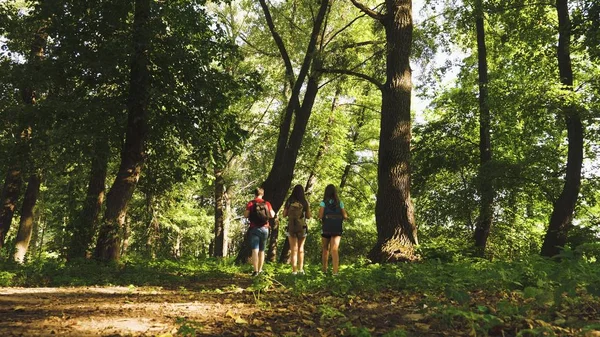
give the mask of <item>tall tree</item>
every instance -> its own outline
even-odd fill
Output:
[[[18,231],[15,242],[15,247],[14,260],[19,263],[23,263],[25,261],[25,257],[28,251],[29,245],[32,235],[34,216],[34,210],[39,194],[41,182],[41,175],[35,173],[30,175],[27,186],[21,210],[21,216]]]
[[[370,252],[368,257],[374,262],[391,262],[411,260],[415,259],[414,245],[418,243],[413,204],[410,197],[411,174],[410,170],[411,116],[410,110],[412,85],[411,72],[409,61],[412,45],[413,26],[412,19],[412,0],[385,0],[385,13],[380,13],[369,8],[356,0],[352,0],[353,4],[367,15],[376,20],[384,27],[386,42],[386,79],[384,84],[373,78],[361,75],[376,85],[382,93],[380,135],[378,158],[378,185],[376,209],[377,242]]]
[[[542,256],[552,256],[557,255],[566,243],[569,230],[572,226],[572,222],[581,184],[581,176],[583,160],[584,134],[584,129],[581,118],[580,109],[569,97],[565,97],[561,108],[566,123],[568,144],[566,170],[563,189],[553,206],[553,210],[541,250]],[[556,0],[556,7],[558,22],[558,39],[557,56],[560,80],[565,93],[573,93],[573,72],[571,62],[571,25],[568,0]]]
[[[20,92],[23,103],[27,107],[31,107],[36,104],[38,98],[41,94],[41,90],[36,90],[36,85],[39,86],[41,65],[43,61],[46,44],[48,37],[46,24],[35,22],[40,26],[35,31],[31,43],[26,65],[26,75]],[[40,179],[39,172],[33,172],[28,180],[27,192],[23,201],[20,225],[16,241],[17,249],[14,256],[16,261],[23,262],[31,236],[33,213],[40,187]],[[33,160],[31,156],[31,140],[33,129],[32,122],[33,118],[27,118],[21,126],[22,130],[16,146],[18,151],[12,159],[13,163],[7,178],[11,181],[5,181],[5,186],[20,186],[21,171],[31,164]],[[14,193],[19,193],[16,189],[6,188],[7,193],[3,210],[2,224],[6,223],[7,232],[12,220],[12,212],[10,208],[10,200],[16,199]],[[35,113],[31,108],[24,110]],[[0,242],[1,247],[4,242]]]
[[[121,163],[115,179],[107,195],[105,214],[103,218],[95,251],[95,257],[100,260],[112,261],[120,259],[121,236],[125,225],[125,219],[127,207],[139,179],[145,157],[145,143],[147,134],[148,102],[150,77],[149,66],[149,47],[151,39],[150,20],[150,14],[151,0],[136,0],[135,4],[132,40],[134,44],[131,64],[129,96],[128,101],[128,116],[125,139],[121,153]]]
[[[304,54],[301,66],[296,76],[291,57],[279,33],[276,28],[268,5],[265,0],[260,0],[260,4],[264,14],[267,25],[284,63],[286,78],[292,90],[284,111],[278,136],[275,157],[272,167],[262,186],[265,192],[265,199],[269,201],[276,213],[283,204],[287,192],[290,188],[299,151],[306,128],[319,88],[319,67],[314,64],[317,60],[317,52],[318,44],[322,37],[324,24],[330,0],[320,0],[317,13],[313,20],[309,41]],[[279,230],[277,221],[271,221],[272,229],[267,257],[267,261],[276,261],[276,244]],[[245,262],[247,253],[247,244],[243,244],[236,261]],[[304,94],[301,104],[300,97],[303,88]]]
[[[215,190],[214,188],[215,208],[214,248],[213,249],[212,255],[216,257],[223,257],[227,256],[227,241],[225,215],[225,200],[226,202],[225,180],[223,176],[223,170],[215,169],[214,176],[215,174]]]
[[[78,218],[72,225],[70,229],[71,233],[71,240],[68,248],[67,255],[67,259],[80,258],[84,258],[91,255],[89,250],[99,224],[101,211],[105,195],[105,188],[110,148],[107,137],[100,137],[95,144],[95,152],[92,159],[86,196],[83,207]]]
[[[482,0],[475,0],[475,10],[474,8],[477,43],[479,95],[479,158],[480,156],[478,179],[478,191],[480,198],[479,211],[479,215],[474,234],[475,247],[477,256],[483,256],[485,251],[487,240],[491,229],[493,217],[493,209],[494,191],[490,167],[492,158],[491,130],[490,132],[491,121],[490,108],[488,102],[488,72],[484,12]]]
[[[14,166],[9,169],[7,173],[1,195],[2,207],[0,210],[0,249],[4,246],[7,234],[11,226],[12,220],[22,184],[21,168]]]

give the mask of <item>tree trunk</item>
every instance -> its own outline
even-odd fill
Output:
[[[475,247],[475,254],[480,257],[484,256],[487,240],[489,236],[493,219],[493,207],[494,193],[490,166],[492,158],[491,138],[490,135],[491,116],[488,101],[488,76],[487,55],[485,41],[484,16],[482,5],[482,0],[476,0],[476,28],[478,55],[479,97],[479,104],[480,116],[479,120],[480,136],[480,162],[478,180],[478,186],[480,198],[480,212],[474,235]]]
[[[7,174],[2,192],[2,207],[0,210],[0,248],[4,247],[6,236],[11,226],[12,220],[22,183],[21,170],[16,168],[11,168]]]
[[[244,264],[248,262],[248,258],[250,258],[251,254],[251,250],[250,246],[248,230],[246,230],[246,232],[243,238],[243,241],[240,247],[240,249],[236,257],[235,262],[237,264]]]
[[[315,57],[318,42],[322,37],[323,32],[321,28],[324,21],[329,4],[329,0],[321,0],[319,10],[314,20],[313,28],[301,68],[293,84],[292,92],[286,108],[280,128],[274,162],[267,178],[262,186],[265,193],[264,198],[271,203],[273,210],[277,213],[284,201],[291,184],[298,154],[306,128],[319,87],[318,83],[320,74],[316,71],[309,76],[309,72],[312,64],[313,69],[319,69],[318,61]],[[293,79],[293,67],[288,54],[279,35],[275,30],[268,8],[264,0],[260,0],[269,28],[280,52],[286,68],[286,74],[289,79]],[[276,257],[278,226],[278,221],[272,224],[273,228],[269,241],[269,250],[267,254],[267,261],[274,261]],[[245,247],[241,250],[235,262],[241,263],[245,261],[244,253]],[[303,87],[306,87],[302,105],[299,99]],[[305,86],[305,80],[308,75],[308,80]],[[293,118],[293,128],[291,127]]]
[[[132,196],[138,181],[145,158],[145,142],[147,134],[147,108],[149,92],[149,47],[151,34],[149,21],[151,0],[135,0],[135,7],[133,37],[134,48],[131,66],[128,105],[128,117],[125,142],[121,154],[121,162],[117,176],[107,195],[106,209],[96,246],[95,257],[100,260],[107,261],[119,261],[120,255],[121,238],[128,204]]]
[[[215,206],[214,243],[212,254],[215,257],[225,257],[227,254],[226,246],[224,209],[225,181],[223,175],[223,170],[214,168],[215,178],[214,186]]]
[[[276,262],[277,247],[279,234],[279,226],[280,222],[278,217],[269,221],[271,227],[270,231],[269,242],[266,258],[265,256],[265,261],[270,262]]]
[[[563,109],[567,127],[568,149],[565,182],[563,189],[559,197],[555,202],[548,229],[541,250],[541,255],[549,257],[557,255],[567,242],[568,231],[572,226],[572,221],[581,183],[581,175],[583,159],[584,130],[578,108],[572,103],[565,99]],[[571,26],[568,7],[568,0],[556,0],[559,28],[559,37],[557,53],[560,80],[566,90],[573,91],[573,76],[570,55],[570,48]]]
[[[263,185],[266,200],[270,202],[276,213],[282,205],[291,183],[298,153],[306,127],[318,89],[318,78],[316,73],[309,77],[308,83],[302,105],[300,105],[299,98],[312,64],[316,61],[314,55],[317,49],[317,43],[321,38],[322,32],[321,27],[325,19],[327,9],[329,4],[329,0],[321,0],[319,10],[315,18],[313,28],[301,68],[294,82],[293,67],[288,54],[279,35],[275,30],[266,4],[261,0],[264,12],[273,37],[279,49],[286,68],[286,74],[293,82],[292,92],[286,108],[279,132],[275,157],[272,168]],[[293,130],[291,127],[294,115]]]
[[[410,110],[412,85],[409,61],[412,42],[412,0],[386,0],[387,15],[381,20],[385,27],[387,44],[386,61],[386,82],[382,88],[382,96],[380,138],[378,158],[378,187],[376,207],[377,242],[369,254],[369,258],[374,262],[385,262],[408,261],[415,260],[414,245],[418,243],[413,205],[410,196],[410,163],[411,121]]]
[[[225,212],[224,235],[224,244],[225,256],[234,255],[231,249],[230,230],[232,222],[232,216],[231,195],[232,185],[228,185],[225,190],[224,199],[224,203],[225,207],[224,212]]]
[[[105,187],[109,154],[109,144],[107,138],[102,138],[95,143],[94,152],[91,163],[90,175],[88,185],[85,202],[79,218],[75,221],[71,230],[71,241],[68,249],[68,259],[79,258],[87,258],[91,256],[90,247],[99,224],[99,219],[105,195]]]
[[[23,166],[29,159],[29,151],[27,143],[30,139],[32,130],[30,125],[26,125],[22,130],[20,137],[17,141],[14,157],[18,158],[13,163],[7,174],[1,197],[3,204],[0,213],[0,250],[4,245],[6,236],[11,226],[13,216],[22,183],[21,171]],[[25,80],[26,86],[21,89],[21,98],[26,105],[32,105],[36,103],[36,93],[33,87],[39,68],[39,63],[43,58],[45,48],[47,39],[46,27],[43,26],[35,32],[30,51],[28,61],[32,70],[35,75],[31,75]]]
[[[21,216],[19,228],[15,243],[15,249],[14,260],[19,263],[23,263],[28,249],[32,234],[34,214],[34,210],[40,190],[41,178],[39,174],[35,173],[30,176],[24,198],[21,210]]]
[[[289,139],[288,146],[284,150],[283,160],[280,165],[273,164],[273,168],[263,186],[265,192],[265,199],[269,200],[276,214],[283,204],[287,193],[291,185],[296,162],[300,147],[318,90],[318,78],[310,77],[307,86],[302,106],[297,112],[293,130]],[[268,261],[274,261],[276,254],[278,227],[279,220],[273,224],[269,246]],[[266,197],[268,194],[270,198]]]

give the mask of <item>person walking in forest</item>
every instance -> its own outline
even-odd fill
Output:
[[[335,186],[331,184],[326,186],[323,199],[320,203],[319,214],[319,218],[322,223],[322,271],[326,274],[328,267],[329,252],[331,253],[333,269],[333,275],[337,275],[339,268],[339,255],[338,251],[342,233],[343,232],[342,225],[343,220],[347,219],[348,215],[344,207],[344,203],[339,198]]]
[[[269,233],[269,219],[274,218],[275,214],[270,203],[267,201],[263,200],[264,192],[263,188],[256,188],[254,193],[255,198],[248,203],[244,212],[244,217],[248,219],[250,223],[250,227],[248,232],[250,245],[252,252],[251,258],[253,267],[253,271],[252,276],[256,276],[261,273],[264,262],[265,255],[264,251]]]
[[[284,206],[283,217],[287,217],[288,221],[287,231],[286,235],[287,235],[290,247],[291,255],[292,274],[296,275],[297,273],[304,274],[303,266],[304,264],[304,245],[308,232],[307,224],[305,220],[311,218],[310,208],[305,196],[303,187],[300,185],[295,185],[291,193]]]

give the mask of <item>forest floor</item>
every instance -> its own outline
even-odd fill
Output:
[[[333,297],[329,292],[304,294],[299,294],[282,287],[260,292],[247,290],[252,284],[252,279],[246,275],[240,275],[230,280],[217,279],[174,289],[166,289],[159,287],[124,287],[120,286],[84,287],[0,288],[0,336],[246,336],[337,336],[341,334],[358,334],[357,326],[369,326],[368,332],[373,335],[381,335],[397,329],[410,330],[418,336],[439,336],[447,334],[430,331],[427,324],[418,322],[423,316],[417,313],[414,300],[404,298],[399,293],[389,292],[375,296]],[[345,321],[346,332],[339,330]]]

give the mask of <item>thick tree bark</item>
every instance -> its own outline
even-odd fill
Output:
[[[4,247],[6,236],[11,226],[12,220],[22,184],[21,169],[13,168],[8,171],[2,192],[2,207],[0,210],[0,248]]]
[[[32,234],[34,215],[34,210],[40,190],[41,178],[39,174],[35,173],[30,176],[26,190],[21,210],[20,224],[15,243],[15,247],[14,260],[19,263],[23,263],[28,250]]]
[[[568,142],[568,149],[565,182],[561,193],[555,202],[549,225],[541,251],[541,255],[549,257],[557,255],[567,242],[568,231],[572,226],[572,222],[581,184],[581,175],[583,159],[584,128],[580,117],[578,108],[572,103],[566,101],[563,110],[566,122]],[[568,0],[557,0],[556,4],[559,26],[559,37],[557,53],[560,80],[566,90],[573,91],[573,75],[570,56],[570,48],[571,26],[568,5]]]
[[[137,185],[145,158],[145,142],[147,135],[147,109],[150,77],[149,68],[149,47],[151,35],[149,21],[151,0],[135,0],[135,7],[133,37],[134,49],[131,66],[128,106],[128,117],[125,142],[121,154],[121,162],[117,176],[107,195],[106,209],[96,246],[95,257],[100,260],[107,261],[114,261],[119,260],[120,256],[121,241],[125,223],[125,218],[128,204]]]
[[[409,59],[412,42],[412,0],[385,0],[387,14],[380,19],[385,28],[387,45],[386,58],[386,82],[382,87],[382,96],[380,138],[378,158],[378,187],[376,207],[377,243],[368,255],[372,262],[385,262],[408,261],[415,259],[414,245],[417,244],[417,233],[412,202],[410,196],[410,163],[411,121],[410,110],[412,85]]]
[[[479,120],[480,136],[480,143],[479,147],[480,155],[480,162],[478,180],[478,191],[480,196],[479,215],[474,235],[475,253],[478,256],[484,256],[487,240],[489,236],[493,219],[493,206],[494,196],[493,179],[491,175],[490,168],[492,157],[491,137],[490,136],[491,115],[488,103],[488,77],[487,54],[485,42],[484,16],[481,0],[476,0],[476,32],[477,38],[478,60],[479,92],[479,104],[480,116]]]
[[[81,258],[87,258],[91,256],[90,247],[93,241],[94,236],[98,228],[102,206],[104,201],[107,170],[109,155],[109,146],[108,139],[103,137],[96,142],[95,150],[91,162],[90,176],[85,201],[81,212],[78,219],[74,222],[71,231],[71,241],[68,249],[68,259]]]
[[[320,0],[319,11],[315,17],[310,39],[298,77],[294,80],[293,67],[288,54],[279,35],[276,31],[267,6],[264,0],[260,1],[268,26],[280,52],[286,69],[286,75],[293,84],[292,92],[285,111],[280,128],[274,162],[267,178],[262,185],[265,192],[264,198],[271,203],[276,214],[282,206],[292,181],[297,157],[319,87],[318,61],[315,57],[318,42],[322,37],[323,32],[322,28],[326,15],[330,0]],[[276,251],[278,235],[278,221],[273,221],[266,261],[275,261],[277,253]],[[246,239],[242,248],[235,261],[241,263],[246,261]],[[305,94],[300,106],[300,93],[304,86]],[[311,64],[314,70],[310,75]],[[308,76],[308,80],[305,86],[305,81]]]
[[[227,254],[227,249],[225,231],[225,214],[224,210],[225,204],[225,181],[223,175],[223,170],[215,169],[214,195],[215,199],[215,216],[214,239],[214,245],[212,255],[215,257],[225,257]]]

